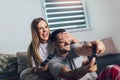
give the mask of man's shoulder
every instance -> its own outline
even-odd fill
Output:
[[[52,68],[56,69],[57,68],[61,69],[62,65],[63,66],[62,62],[63,64],[63,60],[59,59],[61,58],[53,57],[48,63],[50,69],[54,69]]]
[[[59,57],[54,56],[49,62],[49,63],[53,63],[60,62],[61,61]]]

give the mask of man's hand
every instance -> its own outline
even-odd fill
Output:
[[[103,42],[99,40],[94,41],[90,42],[92,47],[93,46],[95,45],[96,47],[96,53],[99,54],[103,53],[105,50],[105,46]]]
[[[81,67],[83,68],[86,73],[93,72],[97,71],[97,64],[95,64],[96,62],[96,58],[95,60],[94,56],[90,62],[88,61],[83,61],[83,63]],[[89,62],[89,63],[88,64],[88,62]]]

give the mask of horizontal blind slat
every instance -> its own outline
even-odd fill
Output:
[[[54,9],[52,10],[57,9],[67,9],[78,8],[82,8],[82,6],[69,6],[65,7],[67,6],[64,6],[60,7],[47,7],[46,10],[50,10]]]
[[[87,26],[85,25],[78,25],[74,26],[70,26],[70,28],[66,27],[68,26],[59,27],[59,28],[70,29],[81,28],[85,28]],[[52,30],[59,29],[57,27],[53,27],[53,28],[50,29]]]
[[[83,19],[79,20],[75,20],[67,21],[55,22],[50,22],[52,23],[49,22],[50,25],[55,24],[56,25],[57,24],[70,23],[81,22],[85,22],[85,20]]]
[[[69,3],[71,4],[65,3],[67,4],[46,4],[46,7],[55,7],[68,6],[79,6],[83,4],[81,3]]]
[[[45,2],[57,2],[66,1],[64,0],[45,0]],[[75,1],[81,1],[83,0],[73,0]],[[67,1],[74,1],[72,0],[66,0]]]
[[[84,17],[84,15],[71,15],[73,16],[68,16],[58,17],[60,16],[56,17],[53,17],[47,18],[48,20],[55,19],[60,19],[67,18],[80,17]]]
[[[76,1],[72,0],[74,1],[65,1],[61,2],[63,1],[50,2],[46,2],[45,5],[49,5],[58,4],[67,4],[78,3],[82,3],[82,1]]]
[[[82,12],[78,13],[73,13],[61,14],[57,14],[51,15],[47,15],[48,18],[53,17],[57,17],[57,16],[61,17],[66,16],[75,16],[80,15],[84,15],[84,13]]]
[[[78,25],[85,24],[85,22],[75,22],[73,23],[69,23],[57,24],[58,25],[54,24],[51,25],[49,24],[50,27],[54,27],[67,26],[68,27],[74,25]]]
[[[53,19],[49,19],[48,21],[49,23],[53,22],[57,22],[66,21],[76,20],[80,20],[85,19],[84,15],[83,17],[73,17],[69,18],[71,17],[65,18]]]
[[[45,14],[49,15],[60,14],[61,14],[74,13],[80,13],[84,11],[82,10],[75,11],[77,10],[74,11],[70,11],[58,12],[50,12]]]

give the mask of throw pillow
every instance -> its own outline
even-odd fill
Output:
[[[1,53],[0,56],[0,74],[6,73],[10,72],[17,71],[17,65],[18,67],[17,62],[16,54],[7,54]]]
[[[103,39],[102,40],[106,48],[105,52],[104,53],[99,56],[101,56],[109,54],[117,54],[118,52],[117,48],[116,48],[114,43],[112,37],[108,37]]]
[[[16,80],[17,79],[17,75],[18,75],[17,71],[18,67],[17,69],[18,66],[17,61],[16,54],[9,54],[1,53],[0,56],[0,80]],[[14,77],[15,75],[16,79],[12,77]]]

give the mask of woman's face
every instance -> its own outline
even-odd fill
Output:
[[[50,30],[48,26],[45,21],[43,21],[43,20],[39,22],[37,26],[38,34],[40,41],[40,43],[47,43],[47,42],[49,38]]]

